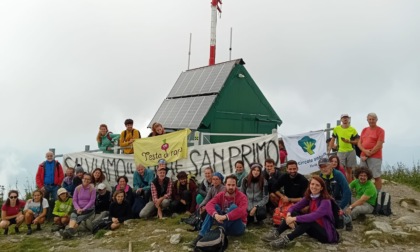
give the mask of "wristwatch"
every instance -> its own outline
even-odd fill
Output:
[[[351,210],[354,208],[351,206],[348,208]]]

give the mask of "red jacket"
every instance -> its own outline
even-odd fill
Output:
[[[57,186],[60,186],[64,178],[64,174],[63,169],[61,165],[58,161],[55,160],[54,180],[54,184]],[[42,188],[44,185],[44,174],[45,176],[44,163],[46,162],[42,162],[39,166],[37,171],[36,178],[36,184],[38,188]]]
[[[244,224],[248,223],[247,222],[247,217],[248,213],[247,212],[248,200],[245,194],[241,192],[236,187],[235,195],[233,201],[237,206],[237,208],[231,211],[227,214],[228,220],[233,221],[239,219],[241,219]],[[208,214],[214,217],[214,216],[217,212],[214,205],[218,205],[223,209],[226,196],[226,190],[225,190],[219,193],[206,204],[206,210]]]

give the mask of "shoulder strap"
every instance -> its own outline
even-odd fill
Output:
[[[107,132],[106,137],[107,135],[107,137],[112,143],[112,139],[110,135],[111,134],[113,133],[111,132]]]

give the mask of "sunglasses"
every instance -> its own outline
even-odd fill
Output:
[[[17,199],[19,197],[17,196],[10,196],[9,199]]]

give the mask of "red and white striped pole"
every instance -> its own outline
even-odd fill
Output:
[[[216,32],[217,18],[217,14],[218,10],[221,14],[221,10],[219,6],[218,5],[219,3],[222,4],[221,0],[212,0],[211,5],[211,24],[210,43],[210,52],[209,65],[213,65],[215,64],[216,50]]]

